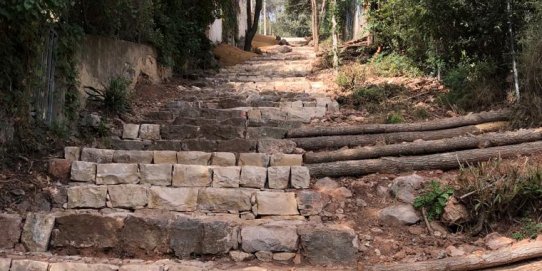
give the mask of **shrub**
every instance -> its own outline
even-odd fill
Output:
[[[386,123],[391,124],[396,124],[404,122],[404,119],[401,113],[397,112],[393,112],[387,116]]]
[[[367,70],[366,66],[356,63],[352,63],[354,64],[342,66],[338,74],[336,79],[336,83],[342,88],[346,90],[350,90],[359,85],[361,85],[366,81],[367,75]]]
[[[459,193],[466,196],[463,197],[462,201],[470,212],[472,217],[476,217],[477,221],[472,230],[475,235],[485,229],[489,229],[491,223],[496,222],[509,221],[516,217],[524,217],[532,213],[537,213],[542,204],[542,169],[537,165],[531,165],[527,163],[513,162],[505,163],[500,160],[494,160],[487,162],[478,164],[478,166],[472,166],[462,169],[458,179]]]
[[[372,63],[370,64],[371,70],[375,75],[386,77],[397,77],[401,76],[410,77],[414,77],[423,75],[422,71],[418,69],[412,61],[407,57],[394,52],[387,55],[383,55],[379,54],[372,59]]]
[[[516,239],[517,240],[528,239],[526,238],[532,239],[537,238],[538,234],[542,233],[542,223],[537,223],[531,219],[527,218],[523,218],[521,222],[521,227],[520,231],[514,232],[512,234],[512,238]]]
[[[131,96],[128,87],[129,87],[129,83],[127,79],[121,77],[117,77],[110,80],[109,86],[103,90],[99,90],[93,89],[87,90],[90,100],[94,101],[99,103],[102,108],[107,111],[114,114],[121,114],[126,112],[131,109]]]
[[[433,180],[423,194],[417,197],[412,205],[417,209],[424,208],[427,210],[427,216],[429,220],[439,219],[443,212],[449,198],[451,196],[454,194],[454,189],[449,186],[441,186],[441,184]]]

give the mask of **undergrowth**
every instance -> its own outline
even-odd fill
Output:
[[[442,185],[436,181],[433,180],[421,195],[416,198],[413,204],[414,207],[418,209],[425,208],[427,211],[427,216],[428,220],[432,220],[439,219],[443,213],[445,207],[448,200],[454,193],[454,189],[451,187],[446,185]]]
[[[110,80],[109,86],[102,90],[91,89],[86,91],[92,101],[96,102],[106,111],[110,113],[117,114],[121,114],[127,112],[131,109],[131,102],[132,98],[129,89],[129,81],[126,79],[121,77],[117,77]]]

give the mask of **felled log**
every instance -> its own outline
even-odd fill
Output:
[[[474,254],[463,256],[446,258],[444,259],[413,263],[400,263],[388,265],[380,265],[367,268],[368,271],[432,271],[462,271],[479,270],[493,267],[497,267],[531,259],[542,257],[542,241],[538,240],[536,241],[530,241],[521,242],[505,248],[492,252]]]
[[[329,177],[352,176],[357,176],[375,173],[393,173],[417,170],[450,169],[457,168],[466,163],[476,163],[499,157],[503,158],[512,157],[518,155],[527,155],[535,153],[542,152],[542,141],[481,149],[467,150],[420,156],[394,157],[386,157],[378,159],[374,159],[347,161],[343,161],[327,163],[309,164],[305,165],[309,168],[311,177]]]
[[[350,147],[374,145],[377,143],[391,144],[405,142],[412,142],[416,140],[434,140],[462,136],[471,134],[476,135],[489,132],[499,131],[507,126],[507,122],[493,122],[476,125],[466,126],[456,128],[440,130],[419,132],[406,132],[390,133],[376,134],[356,135],[334,136],[311,137],[303,138],[292,138],[291,140],[295,142],[299,148],[307,150],[314,150],[332,148],[340,148],[346,146]]]
[[[458,137],[436,140],[387,145],[377,146],[371,146],[353,149],[349,149],[323,152],[309,152],[304,155],[304,163],[308,164],[352,160],[358,160],[376,158],[390,156],[402,156],[428,154],[460,150],[500,146],[517,144],[542,140],[542,128],[536,129],[523,130],[512,132],[484,134],[476,136],[470,136]]]
[[[437,130],[453,128],[490,122],[503,121],[508,119],[510,112],[506,110],[499,111],[484,112],[457,117],[415,123],[393,124],[374,124],[354,125],[344,126],[322,127],[306,127],[290,130],[287,136],[292,138],[303,137],[328,136],[339,135],[353,135],[368,134],[383,133],[402,132],[425,131]]]

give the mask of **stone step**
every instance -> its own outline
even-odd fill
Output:
[[[304,81],[296,82],[280,82],[274,81],[276,82],[229,82],[228,86],[235,89],[239,91],[267,91],[290,92],[309,92],[323,89],[325,85],[321,82],[302,82]]]
[[[358,259],[358,238],[354,230],[344,225],[326,224],[295,219],[279,219],[245,220],[229,216],[191,216],[170,212],[160,212],[144,210],[135,213],[117,212],[102,213],[95,211],[67,211],[48,214],[28,213],[24,219],[16,215],[0,214],[2,228],[9,230],[12,238],[7,241],[1,239],[3,248],[8,249],[18,247],[30,252],[50,252],[56,255],[101,255],[105,257],[152,259],[159,257],[168,257],[186,260],[204,256],[223,257],[230,255],[236,258],[253,258],[255,254],[262,261],[280,260],[291,261],[295,256],[297,262],[302,264],[355,266]],[[50,270],[79,271],[92,270],[83,265],[70,265],[64,261],[52,265],[27,262],[6,261],[4,257],[0,262],[0,267],[12,266],[10,271],[35,270]],[[117,270],[117,266],[102,266],[100,270]],[[210,266],[200,269],[167,269],[171,270],[211,270]]]
[[[118,258],[97,258],[74,256],[69,256],[51,255],[48,253],[30,253],[4,252],[0,259],[0,270],[3,271],[291,271],[293,268],[285,264],[295,263],[295,257],[298,257],[302,254],[297,254],[278,252],[270,254],[264,253],[266,257],[272,255],[271,259],[272,263],[258,263],[254,254],[250,254],[239,251],[231,251],[230,254],[231,261],[223,262],[188,260],[172,260],[167,258],[158,260],[124,259]],[[317,266],[299,266],[299,262],[294,270],[301,271],[322,271],[326,270],[347,271],[353,271],[357,268],[344,266],[325,267]]]

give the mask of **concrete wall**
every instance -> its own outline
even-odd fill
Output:
[[[112,78],[121,76],[130,80],[132,89],[135,85],[139,77],[144,76],[154,83],[159,83],[162,79],[170,76],[170,71],[159,66],[157,62],[157,51],[151,46],[103,37],[87,35],[84,39],[80,51],[78,52],[79,66],[79,73],[80,91],[85,99],[84,87],[91,87],[97,89],[104,89]]]
[[[221,19],[216,19],[213,23],[209,28],[208,33],[208,37],[213,43],[218,44],[222,42],[223,32],[223,20]]]

